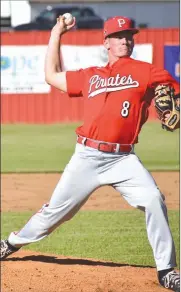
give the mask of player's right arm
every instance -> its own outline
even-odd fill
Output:
[[[45,81],[49,84],[61,90],[62,91],[67,92],[67,85],[66,72],[61,72],[60,59],[60,40],[62,35],[66,32],[70,30],[75,24],[75,19],[74,17],[74,22],[72,25],[66,26],[64,22],[64,18],[65,17],[61,16],[57,19],[57,22],[53,28],[51,32],[51,36],[50,37],[46,55],[45,60],[45,69],[44,67],[45,73]]]

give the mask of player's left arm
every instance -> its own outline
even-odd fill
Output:
[[[154,90],[154,103],[155,107],[158,117],[161,121],[162,125],[163,128],[167,130],[172,131],[180,127],[180,87],[178,82],[165,70],[154,67],[156,66],[151,65],[150,72],[150,81],[149,87],[153,88]]]

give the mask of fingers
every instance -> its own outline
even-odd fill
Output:
[[[73,19],[73,23],[70,25],[66,25],[65,22],[65,17],[62,15],[60,15],[57,19],[57,23],[59,23],[64,29],[65,30],[69,30],[73,27],[74,27],[76,22],[76,18],[74,16]]]
[[[65,17],[60,15],[57,19],[57,22],[62,23],[66,24],[64,22]]]
[[[73,23],[72,24],[68,26],[68,30],[69,29],[75,26],[76,22],[76,18],[74,16],[73,18]]]
[[[62,15],[60,15],[57,19],[57,21],[52,30],[53,35],[54,33],[57,34],[62,35],[68,31],[75,26],[76,20],[74,16],[73,19],[73,23],[70,25],[66,25],[65,22],[65,17]]]
[[[164,112],[161,120],[162,122],[166,122],[169,118],[171,114],[171,112],[172,111],[168,110]]]

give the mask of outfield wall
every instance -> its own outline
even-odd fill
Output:
[[[51,88],[50,92],[46,93],[10,94],[1,94],[1,123],[55,123],[67,121],[79,121],[83,119],[83,102],[82,98],[70,98],[65,94],[62,93],[54,88]],[[153,47],[153,62],[156,66],[164,68],[164,45],[170,44],[172,45],[179,45],[179,28],[173,29],[151,29],[141,30],[140,34],[136,35],[135,40],[135,44],[146,44],[152,43]],[[1,46],[15,46],[22,45],[26,46],[47,45],[49,40],[50,32],[43,31],[45,32],[5,32],[1,33]],[[62,37],[62,44],[77,45],[97,45],[102,44],[102,31],[72,31]],[[150,119],[155,119],[155,112],[152,105],[150,109]]]

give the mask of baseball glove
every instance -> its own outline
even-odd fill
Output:
[[[178,128],[179,128],[180,116],[180,99],[179,97],[174,95],[174,88],[168,85],[158,85],[155,89],[155,93],[154,104],[158,117],[161,121],[162,125],[162,128],[168,130],[168,131],[172,131]]]

